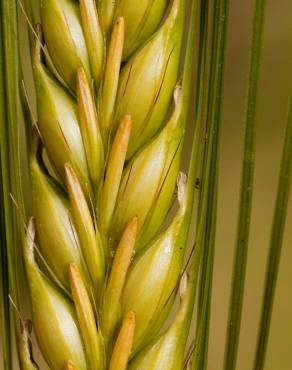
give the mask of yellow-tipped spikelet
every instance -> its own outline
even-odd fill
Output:
[[[101,72],[103,56],[103,41],[93,0],[84,0],[80,2],[81,12],[77,2],[74,0],[43,0],[41,3],[41,21],[43,26],[46,45],[53,63],[60,76],[71,89],[75,92],[76,82],[76,72],[78,67],[82,66],[86,72],[87,76],[98,80]]]
[[[122,297],[122,310],[125,313],[132,309],[136,315],[136,325],[133,352],[135,353],[139,350],[154,337],[163,324],[173,304],[177,289],[179,279],[183,266],[186,240],[185,221],[186,208],[185,185],[186,178],[185,175],[181,174],[178,181],[178,190],[180,207],[170,226],[159,236],[153,241],[145,252],[137,256],[129,271]]]
[[[67,361],[72,361],[79,370],[87,370],[86,359],[75,310],[72,304],[42,273],[36,263],[34,256],[34,250],[35,228],[32,218],[28,225],[26,242],[24,246],[24,257],[30,292],[33,326],[42,353],[51,370],[63,369]]]
[[[130,116],[128,114],[122,118],[109,153],[104,181],[101,194],[100,205],[100,214],[101,224],[104,232],[107,234],[110,228],[112,219],[114,212],[118,193],[122,176],[129,141],[132,127],[132,121]]]
[[[43,65],[40,60],[40,52],[41,46],[38,41],[36,47],[34,61],[34,72],[36,89],[38,120],[38,127],[40,131],[42,140],[51,161],[61,178],[64,179],[64,165],[68,162],[73,166],[77,174],[84,189],[88,191],[91,189],[85,151],[79,124],[77,105],[75,101],[53,77]]]
[[[175,105],[173,113],[164,129],[143,149],[130,161],[124,171],[122,178],[113,221],[112,232],[114,237],[118,238],[129,219],[137,215],[139,222],[139,227],[137,241],[135,249],[138,251],[154,236],[162,224],[169,209],[172,204],[176,181],[179,170],[184,129],[184,125],[181,120],[182,104],[182,96],[180,86],[175,89]]]
[[[104,279],[105,271],[104,251],[100,234],[98,229],[94,224],[88,205],[77,177],[73,169],[69,164],[65,164],[66,180],[67,188],[70,201],[72,208],[72,213],[76,230],[80,241],[81,247],[87,267],[95,288],[95,292],[101,288]]]
[[[189,303],[190,295],[194,292],[187,285],[187,276],[183,275],[180,285],[180,297],[181,301],[180,308],[169,328],[149,345],[145,350],[138,354],[130,364],[129,370],[183,370],[184,366],[184,355],[187,337],[188,335],[188,328],[190,324],[190,309],[192,309]]]
[[[174,0],[168,17],[160,28],[146,44],[133,55],[122,69],[120,79],[117,101],[116,114],[116,124],[124,114],[131,114],[133,122],[133,127],[131,139],[127,156],[129,158],[157,132],[162,125],[168,111],[174,89],[177,82],[178,71],[180,59],[183,30],[184,4],[184,0]]]
[[[68,290],[69,284],[67,271],[69,263],[73,262],[79,266],[88,287],[90,287],[91,283],[87,269],[83,260],[78,237],[75,229],[70,205],[64,192],[54,179],[50,178],[46,175],[35,157],[31,157],[30,166],[32,183],[33,205],[33,213],[36,220],[38,238],[42,255],[52,271],[63,286]]]
[[[104,355],[103,340],[101,334],[97,330],[93,309],[86,289],[77,266],[73,264],[70,264],[69,269],[69,277],[72,294],[77,313],[80,330],[83,339],[85,352],[86,352],[87,360],[90,369],[95,370],[103,369],[104,363]]]
[[[132,258],[136,237],[138,222],[137,218],[135,216],[128,224],[125,229],[116,250],[111,270],[108,281],[106,285],[103,301],[101,320],[101,325],[103,334],[107,342],[110,343],[115,332],[121,317],[121,297],[128,271]]]

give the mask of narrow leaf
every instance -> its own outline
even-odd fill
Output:
[[[240,200],[236,244],[230,301],[224,365],[224,370],[234,370],[236,366],[241,320],[246,269],[248,248],[252,201],[254,172],[255,150],[256,140],[255,136],[256,132],[256,112],[259,77],[262,47],[262,42],[264,27],[265,6],[266,0],[255,0],[251,52],[247,100],[247,105],[245,117],[245,131],[244,152],[242,166]]]
[[[279,178],[277,195],[274,213],[274,218],[271,235],[269,256],[266,273],[266,278],[264,292],[264,296],[258,335],[256,358],[254,364],[254,370],[260,370],[264,369],[266,351],[268,342],[271,320],[279,267],[283,241],[285,224],[291,184],[292,172],[292,97],[290,98],[289,107],[288,118],[285,136]]]

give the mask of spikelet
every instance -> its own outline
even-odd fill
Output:
[[[69,284],[67,271],[69,263],[73,262],[79,266],[88,287],[91,285],[88,272],[83,261],[78,237],[73,223],[73,219],[68,200],[63,191],[54,179],[48,177],[44,172],[37,160],[36,156],[31,156],[30,163],[30,167],[32,183],[33,203],[33,213],[36,220],[37,230],[37,234],[39,239],[41,252],[46,262],[62,285],[68,290]]]
[[[35,228],[33,220],[30,220],[27,231],[27,239],[24,248],[24,257],[30,292],[33,324],[38,343],[42,353],[49,366],[53,370],[62,369],[65,365],[67,361],[71,360],[79,370],[87,370],[86,360],[81,337],[78,327],[76,314],[72,303],[54,286],[47,279],[40,270],[36,263],[34,256],[34,250]]]
[[[163,222],[173,200],[173,195],[179,169],[184,128],[183,122],[181,121],[182,103],[182,96],[180,87],[177,87],[174,94],[175,106],[173,113],[169,121],[163,130],[142,150],[130,161],[124,171],[121,183],[113,221],[112,233],[115,238],[119,238],[121,232],[130,218],[137,216],[139,221],[139,227],[137,241],[135,249],[138,251],[153,237]]]
[[[84,0],[80,2],[81,13],[77,2],[73,0],[43,0],[41,3],[41,19],[44,31],[44,35],[46,43],[50,56],[55,67],[61,77],[70,88],[75,92],[76,82],[76,72],[79,67],[83,67],[88,77],[92,76],[94,79],[98,80],[101,72],[103,56],[103,48],[102,37],[93,1],[88,0]]]
[[[77,313],[80,329],[84,344],[85,351],[87,356],[87,360],[90,369],[97,370],[104,368],[104,355],[103,340],[101,334],[97,330],[93,309],[86,289],[77,266],[73,264],[70,264],[69,269],[69,277],[72,294]]]
[[[167,330],[151,343],[147,348],[137,355],[131,363],[128,370],[183,370],[184,366],[184,353],[190,322],[190,306],[189,301],[192,290],[187,285],[187,277],[185,274],[182,278],[180,285],[180,297],[181,301],[180,308],[171,325]]]
[[[120,0],[117,5],[117,8],[115,14],[124,18],[127,31],[126,34],[123,58],[126,59],[134,51],[147,40],[148,37],[152,35],[161,21],[168,2],[167,0],[143,0],[139,2],[139,6],[136,6],[136,0]]]
[[[84,148],[78,120],[77,104],[74,100],[50,74],[41,62],[41,57],[40,53],[41,47],[40,42],[37,42],[35,50],[34,61],[34,72],[36,87],[37,106],[38,116],[38,126],[41,134],[41,138],[43,142],[49,157],[57,172],[62,179],[65,177],[64,168],[65,163],[69,162],[74,168],[84,189],[90,191],[91,187]]]
[[[110,228],[114,212],[124,166],[126,154],[130,137],[132,125],[131,117],[127,114],[121,121],[109,153],[104,181],[101,194],[100,205],[100,218],[103,231],[107,234]]]
[[[186,177],[182,173],[178,181],[180,207],[170,226],[159,236],[154,240],[143,254],[137,256],[129,272],[122,298],[122,308],[123,312],[134,311],[136,315],[136,325],[133,352],[136,353],[145,343],[149,342],[161,327],[172,306],[177,289],[176,289],[182,269],[185,250],[185,246],[186,234],[185,230],[186,198],[184,194]]]
[[[184,0],[174,0],[168,17],[160,28],[146,44],[133,55],[122,69],[120,79],[117,101],[116,125],[119,122],[120,118],[126,114],[130,114],[133,121],[133,127],[131,139],[127,156],[129,158],[157,132],[162,125],[168,111],[172,96],[177,80],[180,57],[183,30],[184,4]]]
[[[95,287],[94,292],[100,289],[104,280],[105,270],[104,251],[100,234],[98,228],[94,226],[94,220],[93,220],[87,203],[81,187],[78,181],[78,179],[73,169],[69,164],[65,164],[66,180],[67,188],[71,205],[74,222],[80,242],[85,261],[91,278]]]
[[[117,248],[114,258],[113,263],[107,284],[105,290],[102,309],[101,322],[102,331],[106,341],[111,345],[112,338],[115,333],[121,317],[121,297],[125,283],[128,271],[131,261],[136,238],[138,221],[135,216],[128,224],[125,229]]]

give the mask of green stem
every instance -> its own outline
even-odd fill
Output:
[[[244,286],[246,271],[248,245],[252,200],[254,171],[255,149],[255,126],[257,95],[259,79],[259,74],[262,46],[262,40],[264,25],[264,13],[266,0],[255,0],[251,53],[247,101],[247,107],[245,115],[245,136],[243,166],[242,170],[240,200],[236,246],[229,311],[227,334],[225,353],[225,359],[224,370],[232,370],[236,368],[236,364],[240,331]]]
[[[209,187],[210,187],[208,199],[206,219],[205,237],[204,239],[202,248],[204,253],[201,265],[201,305],[200,314],[198,318],[194,356],[193,369],[207,369],[207,363],[210,320],[212,284],[212,280],[214,259],[214,253],[216,229],[217,207],[218,179],[218,163],[217,158],[218,142],[215,142],[213,149],[211,169],[212,177],[211,175]]]
[[[5,329],[3,331],[3,351],[4,369],[10,370],[12,367],[11,329],[13,326],[13,315],[11,315],[8,298],[8,294],[14,296],[15,290],[15,278],[13,273],[14,257],[14,239],[13,216],[12,203],[10,198],[11,186],[11,167],[10,158],[11,152],[9,142],[9,125],[12,120],[14,108],[12,94],[8,93],[9,89],[13,90],[14,65],[10,66],[12,53],[12,46],[13,42],[11,35],[15,38],[16,25],[14,21],[16,20],[16,11],[14,2],[2,1],[0,10],[1,24],[1,75],[1,125],[0,129],[1,149],[1,174],[3,197],[2,209],[4,217],[2,222],[5,229],[2,239],[3,244],[1,246],[4,266],[2,272],[5,274],[3,282],[5,284],[3,292],[4,316],[1,317],[2,325]]]
[[[198,230],[204,227],[204,238],[201,242],[199,247],[203,250],[206,257],[207,266],[202,266],[202,282],[201,298],[199,303],[198,326],[195,349],[192,360],[192,369],[204,369],[207,365],[210,311],[212,284],[212,276],[214,256],[214,247],[216,227],[218,180],[219,143],[221,120],[221,112],[224,82],[224,74],[228,19],[229,1],[219,0],[214,3],[214,10],[212,32],[211,56],[208,89],[207,87],[208,95],[206,120],[207,130],[207,146],[205,156],[204,172],[208,175],[203,182],[203,191],[199,209],[199,223]],[[205,186],[208,190],[206,199],[204,193]],[[206,90],[204,84],[202,84],[203,91]]]
[[[9,287],[9,294],[17,309],[21,310],[20,301],[20,287],[22,283],[21,254],[19,246],[21,242],[20,218],[24,211],[24,206],[22,193],[20,155],[20,121],[19,98],[19,66],[18,45],[17,0],[2,0],[0,5],[2,50],[1,69],[3,85],[1,87],[1,93],[3,108],[2,120],[0,129],[1,151],[1,163],[3,194],[3,203],[5,230],[5,238]],[[19,319],[16,314],[14,309],[10,309],[10,329],[14,328],[18,352],[22,350],[19,346],[21,343],[21,331]],[[12,358],[7,359],[8,354],[13,356],[11,347],[6,354],[6,360],[5,369],[10,370],[12,365]],[[17,210],[12,200],[12,196],[18,206]],[[4,339],[8,344],[8,339]]]
[[[195,99],[196,115],[192,146],[188,171],[188,180],[186,190],[187,198],[186,203],[188,207],[185,218],[188,220],[188,230],[190,226],[194,200],[196,178],[199,165],[200,144],[203,128],[202,109],[203,111],[203,99],[204,93],[203,88],[205,77],[206,44],[207,14],[207,10],[206,13],[201,13],[201,21],[199,46],[198,51],[200,56],[197,75],[199,76],[197,87],[197,93]],[[189,33],[186,56],[184,67],[183,82],[182,86],[183,90],[185,104],[184,119],[187,119],[187,115],[190,107],[192,78],[193,60],[195,52],[195,41],[197,38],[196,29],[195,27],[197,14],[201,3],[197,0],[192,2],[191,15],[189,29]],[[205,5],[202,9],[206,9]]]
[[[1,51],[0,64],[0,72],[2,76],[0,86],[0,97],[1,101],[0,110],[1,115],[0,120],[1,129],[0,136],[1,141],[0,144],[0,197],[1,212],[0,216],[1,218],[0,233],[1,237],[0,244],[0,297],[0,325],[2,336],[3,369],[6,370],[11,369],[12,358],[11,357],[11,338],[10,319],[9,298],[8,300],[9,292],[8,261],[7,262],[6,234],[5,227],[6,223],[4,201],[4,190],[7,186],[3,177],[5,175],[5,171],[3,168],[3,156],[5,156],[3,143],[4,137],[3,132],[6,118],[5,109],[4,79],[3,58]],[[0,39],[2,45],[2,30],[0,27]],[[0,12],[0,17],[2,17],[2,12]]]
[[[279,180],[275,207],[274,212],[274,217],[270,242],[270,248],[267,268],[263,303],[258,336],[257,348],[254,366],[254,370],[261,370],[264,368],[265,358],[269,334],[271,318],[277,280],[285,225],[292,174],[292,95],[289,102],[288,119],[286,129],[281,164]]]

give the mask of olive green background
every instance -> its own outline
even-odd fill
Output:
[[[237,370],[251,370],[254,353],[263,287],[265,269],[275,196],[285,121],[289,94],[292,90],[292,0],[267,0],[267,13],[257,119],[257,140],[254,199],[252,215],[246,286]],[[208,370],[221,370],[223,366],[224,346],[230,284],[237,217],[237,210],[239,198],[240,164],[242,156],[244,103],[249,52],[252,4],[251,0],[231,0],[229,38],[228,42],[224,104],[220,170],[218,227],[215,262],[210,341]],[[268,349],[265,370],[292,370],[292,201],[290,201],[282,256]]]
[[[255,185],[246,287],[241,335],[237,370],[251,370],[255,347],[266,262],[275,196],[283,136],[289,93],[292,93],[292,0],[267,0],[267,13],[257,121],[257,140]],[[252,15],[252,0],[230,0],[229,33],[227,55],[221,148],[218,221],[216,245],[209,353],[209,360],[207,370],[223,370],[223,365],[225,334],[226,328],[234,246],[236,231],[243,138],[243,120]],[[279,276],[265,370],[292,370],[292,202],[289,208]]]

